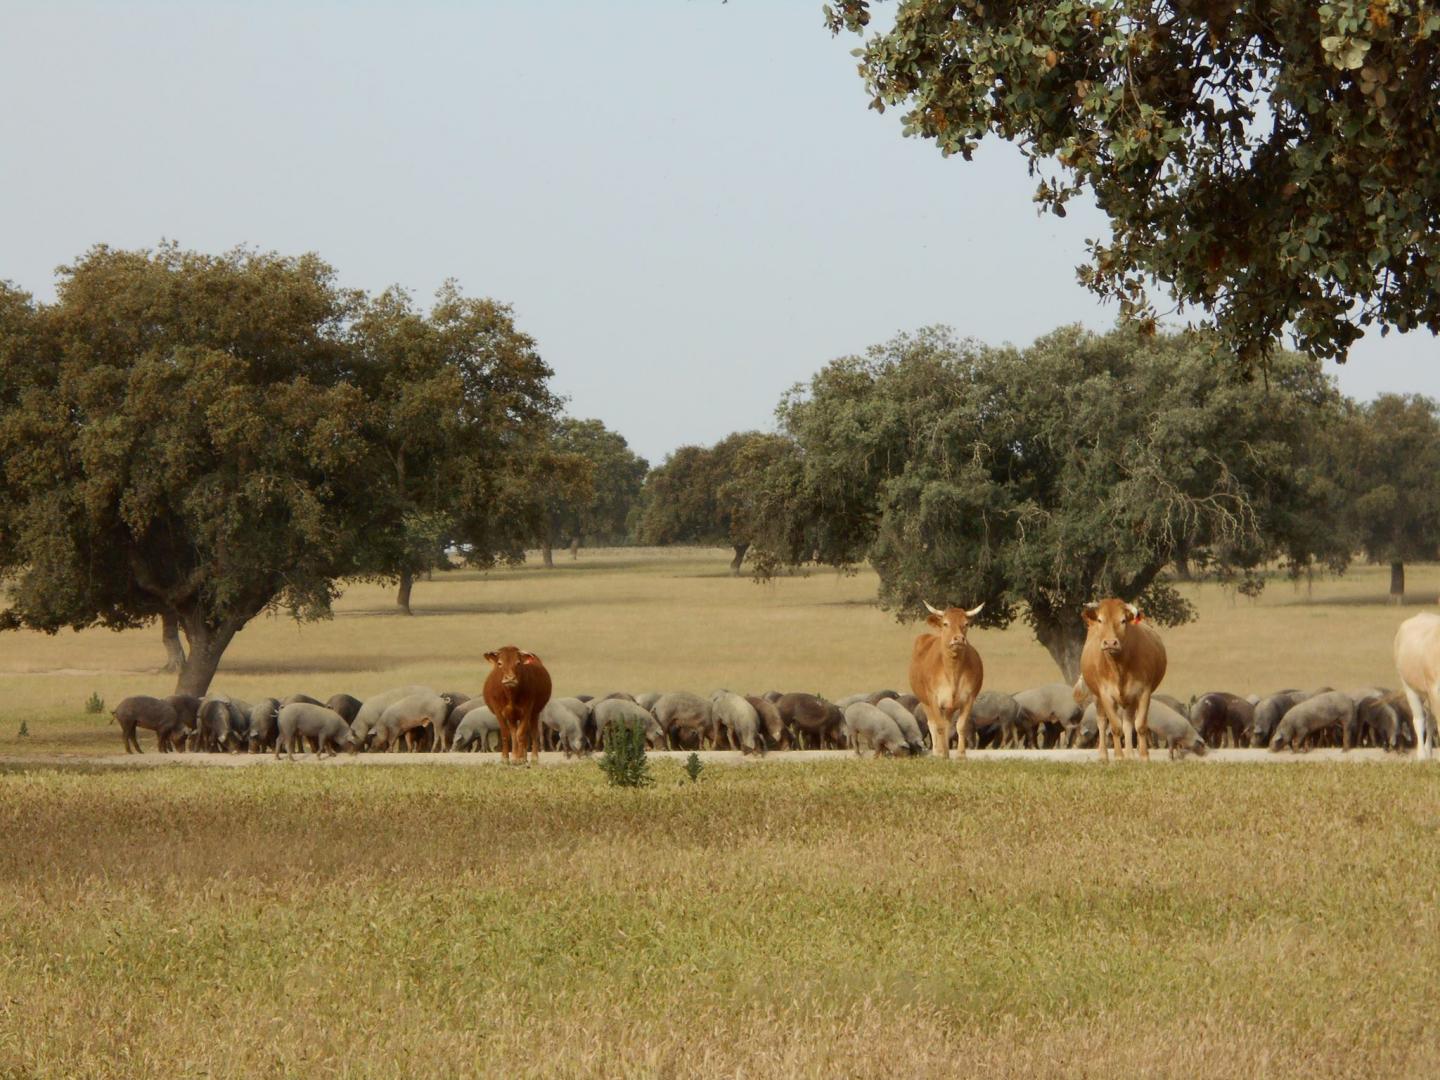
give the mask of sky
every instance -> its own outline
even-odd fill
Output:
[[[51,300],[56,269],[97,243],[144,249],[164,239],[213,253],[242,244],[288,254],[317,251],[347,285],[374,291],[399,283],[423,301],[451,277],[469,294],[511,303],[518,326],[535,338],[572,416],[600,418],[654,464],[683,443],[710,443],[737,429],[772,429],[779,397],[828,361],[936,322],[991,344],[1024,344],[1066,322],[1107,329],[1116,315],[1074,280],[1088,238],[1105,234],[1099,211],[1072,203],[1067,219],[1036,216],[1033,181],[1015,149],[992,139],[970,164],[900,135],[899,112],[870,112],[848,37],[833,39],[823,26],[820,0],[580,0],[355,2],[0,2],[0,277]],[[1337,374],[1342,390],[1362,400],[1384,391],[1440,394],[1440,344],[1424,332],[1362,340]]]

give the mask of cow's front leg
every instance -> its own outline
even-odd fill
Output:
[[[932,751],[939,753],[942,758],[948,759],[950,755],[949,750],[949,740],[951,731],[949,715],[942,710],[927,703],[925,707],[932,738]]]
[[[1117,760],[1124,760],[1123,726],[1113,704],[1108,697],[1097,696],[1097,727],[1101,728],[1099,735],[1102,761],[1108,759],[1104,743],[1107,728],[1112,741]]]
[[[957,726],[957,757],[965,760],[970,733],[970,721],[974,701],[973,697],[964,703],[958,713]]]

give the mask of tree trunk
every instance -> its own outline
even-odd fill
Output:
[[[542,558],[543,566],[548,569],[554,569],[553,546],[554,527],[548,520],[544,526],[541,545]]]
[[[397,607],[406,615],[412,615],[411,604],[411,595],[414,578],[410,571],[406,570],[401,572],[396,600]]]
[[[736,576],[740,574],[743,561],[750,545],[748,542],[741,542],[733,545],[734,551],[734,556],[729,564],[732,574]]]
[[[211,628],[198,617],[185,619],[182,625],[190,648],[188,657],[177,679],[176,693],[204,696],[214,676],[223,653],[240,627],[226,622],[217,628]]]
[[[1188,556],[1184,554],[1177,554],[1174,559],[1173,563],[1178,580],[1189,581],[1193,580],[1193,574],[1189,563]]]
[[[162,627],[162,640],[168,661],[162,671],[169,673],[178,673],[184,669],[187,657],[183,646],[180,640],[178,619],[174,612],[167,611],[161,615]]]
[[[578,560],[578,555],[580,548],[580,538],[578,534],[572,538],[570,544],[570,550],[572,561]]]
[[[1080,660],[1086,637],[1084,622],[1077,614],[1062,621],[1037,621],[1036,637],[1049,653],[1061,671],[1065,682],[1073,685],[1080,678]]]
[[[1397,605],[1404,605],[1405,579],[1404,563],[1400,561],[1391,561],[1390,602]]]

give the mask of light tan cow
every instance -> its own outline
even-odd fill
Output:
[[[924,705],[932,738],[933,751],[948,759],[952,717],[958,716],[958,758],[965,758],[971,710],[983,683],[983,665],[978,653],[967,641],[967,628],[970,619],[979,614],[984,604],[968,611],[954,606],[942,611],[927,604],[929,632],[919,635],[915,640],[909,672],[911,689]]]
[[[1140,611],[1133,605],[1114,597],[1087,604],[1082,613],[1088,629],[1081,660],[1083,682],[1097,702],[1098,744],[1102,761],[1108,761],[1107,735],[1112,739],[1117,758],[1123,759],[1125,742],[1131,743],[1141,760],[1149,759],[1149,709],[1151,698],[1166,674],[1167,660],[1164,646],[1158,634],[1142,618]],[[1081,690],[1077,684],[1077,701]]]
[[[1416,742],[1415,760],[1427,760],[1431,755],[1427,715],[1440,718],[1440,615],[1422,613],[1405,620],[1399,627],[1394,642],[1394,655],[1397,672],[1410,706]]]

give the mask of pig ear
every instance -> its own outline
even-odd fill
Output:
[[[484,659],[493,665],[498,665],[498,654],[492,651],[484,654]]]
[[[522,651],[521,654],[522,663],[529,665],[535,665],[540,663],[540,660],[536,654],[526,651]]]

